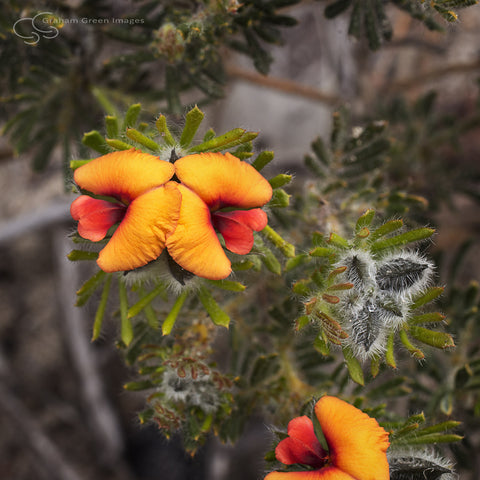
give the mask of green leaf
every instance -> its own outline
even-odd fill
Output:
[[[208,283],[216,287],[220,288],[224,290],[236,292],[243,292],[246,288],[247,287],[239,282],[228,280],[222,279],[224,280],[207,280]]]
[[[365,31],[369,46],[371,50],[377,50],[381,45],[381,39],[376,24],[376,17],[374,9],[369,9],[364,12],[364,21]]]
[[[206,132],[203,138],[203,142],[209,141],[210,140],[216,137],[216,135],[215,131],[211,128],[209,128]]]
[[[151,139],[139,131],[135,129],[131,128],[127,128],[126,132],[126,136],[131,139],[138,143],[155,152],[158,152],[160,149],[159,145]]]
[[[141,381],[135,381],[126,383],[123,387],[125,390],[132,391],[139,391],[153,388],[155,386],[152,381],[148,380],[143,380]]]
[[[370,123],[363,129],[359,135],[355,135],[346,142],[344,149],[345,152],[349,152],[358,148],[370,142],[381,133],[384,131],[388,124],[388,122],[381,120]]]
[[[134,337],[133,328],[132,324],[128,316],[128,302],[126,286],[125,282],[121,278],[119,281],[119,294],[120,308],[121,330],[121,338],[124,344],[127,346],[130,344]]]
[[[92,87],[91,92],[93,95],[97,100],[105,111],[110,116],[111,116],[115,115],[116,111],[115,107],[114,106],[107,97],[104,90],[97,87]]]
[[[363,17],[363,6],[361,0],[354,3],[353,10],[351,14],[348,31],[348,34],[353,36],[358,39],[360,39],[363,30],[362,26],[363,22],[362,23]]]
[[[159,318],[157,314],[155,312],[151,305],[147,305],[144,310],[144,313],[147,320],[148,325],[153,329],[156,330],[159,328]]]
[[[260,233],[268,240],[287,257],[292,258],[295,256],[295,247],[284,239],[268,225]]]
[[[416,324],[416,325],[428,323],[435,323],[442,322],[445,318],[445,316],[438,312],[428,312],[428,313],[417,315],[412,316],[409,320],[409,323]]]
[[[342,348],[345,360],[346,365],[350,375],[351,379],[358,384],[364,386],[364,376],[361,364],[354,355],[352,351],[349,347],[344,347]]]
[[[460,423],[462,422],[451,420],[443,422],[427,427],[420,429],[417,434],[418,436],[427,435],[434,433],[443,432],[457,427],[462,424]]]
[[[289,206],[290,202],[290,195],[285,192],[286,191],[280,188],[278,188],[273,191],[272,198],[268,204],[269,208],[284,208]]]
[[[86,281],[76,292],[77,296],[76,306],[83,306],[88,300],[100,284],[104,281],[107,274],[104,271],[100,270]]]
[[[260,257],[262,262],[268,270],[277,275],[281,275],[282,269],[281,264],[269,248],[264,245],[262,246],[257,245],[256,250],[260,253]]]
[[[429,228],[420,228],[418,229],[412,230],[403,233],[396,236],[377,241],[371,245],[372,252],[378,253],[379,251],[390,248],[402,246],[411,243],[423,240],[428,238],[434,234],[436,230]]]
[[[133,145],[127,143],[121,140],[116,139],[106,138],[105,141],[109,146],[116,150],[121,151],[128,150],[133,148]]]
[[[247,132],[245,129],[237,128],[225,133],[225,134],[202,143],[189,149],[189,153],[199,153],[209,151],[214,152],[227,149],[250,141],[254,139],[258,136],[258,132]]]
[[[310,317],[307,315],[303,315],[296,319],[295,324],[295,329],[298,331],[310,324]]]
[[[307,167],[317,176],[321,178],[325,178],[325,174],[320,165],[316,162],[312,156],[308,154],[304,156],[304,162],[306,166]]]
[[[202,286],[198,292],[198,296],[203,306],[211,318],[214,324],[228,328],[230,322],[230,318],[220,307],[213,297],[208,289]]]
[[[324,14],[326,18],[333,18],[340,14],[346,10],[351,6],[352,2],[352,0],[338,0],[333,3],[328,5],[327,5],[324,11]]]
[[[141,111],[141,105],[142,104],[138,103],[130,106],[127,111],[125,117],[124,124],[124,128],[122,129],[126,129],[130,127],[134,127],[136,125],[139,115]]]
[[[103,155],[109,153],[110,153],[110,149],[106,143],[105,139],[97,130],[93,130],[84,134],[82,141],[84,145],[98,152]]]
[[[112,275],[109,275],[107,278],[103,288],[99,304],[98,305],[94,320],[93,330],[92,335],[92,341],[97,340],[100,334],[102,326],[109,294],[112,279]]]
[[[114,138],[118,137],[119,133],[119,125],[117,117],[113,115],[107,115],[105,118],[106,130],[108,137],[113,138]]]
[[[96,260],[98,257],[98,252],[94,252],[81,250],[72,250],[67,256],[68,259],[72,261]]]
[[[425,328],[414,325],[409,325],[409,332],[411,336],[420,341],[428,345],[438,348],[449,348],[455,346],[452,336],[444,332],[433,331]]]
[[[69,165],[72,170],[75,170],[80,167],[90,162],[93,159],[90,159],[86,160],[71,160]]]
[[[371,359],[370,365],[370,369],[372,377],[373,378],[377,377],[378,373],[379,375],[380,367],[380,357],[375,357]]]
[[[329,342],[320,334],[315,338],[314,343],[314,347],[318,352],[324,356],[326,356],[330,355],[330,349]]]
[[[403,226],[403,220],[391,220],[382,225],[373,231],[370,236],[369,241],[372,242],[376,240],[381,237],[393,232],[399,229]]]
[[[164,115],[160,115],[156,121],[155,123],[156,127],[164,141],[168,146],[173,146],[176,144],[175,140],[169,130],[167,124],[166,118]]]
[[[270,186],[274,189],[281,187],[289,183],[292,179],[292,175],[282,174],[280,174],[269,180]]]
[[[359,217],[356,223],[355,230],[355,232],[359,232],[364,228],[370,226],[371,223],[375,215],[375,211],[373,209],[369,209],[363,214]]]
[[[204,113],[196,106],[186,114],[185,125],[181,135],[180,141],[180,145],[184,148],[188,147],[191,143],[204,117]]]
[[[327,257],[335,253],[335,252],[332,248],[328,247],[317,247],[315,248],[309,252],[310,255],[316,257]]]
[[[311,292],[310,287],[308,286],[310,282],[310,280],[302,280],[295,282],[292,286],[292,291],[297,295],[306,296],[310,294]]]
[[[183,291],[176,299],[172,308],[162,324],[162,335],[169,335],[171,332],[175,323],[179,313],[188,295],[188,291]]]
[[[306,254],[300,254],[288,259],[285,265],[285,271],[287,272],[295,268],[308,262],[310,257]]]
[[[423,352],[411,343],[405,330],[401,329],[400,331],[399,329],[399,336],[402,343],[405,347],[415,358],[419,359],[423,359],[425,356]]]
[[[323,165],[327,167],[331,162],[331,157],[330,153],[321,137],[317,137],[311,144],[311,147],[316,157]]]
[[[443,293],[444,289],[443,287],[432,287],[421,293],[416,297],[414,298],[414,302],[411,307],[412,310],[416,309],[432,301],[437,298]]]
[[[349,244],[348,241],[333,231],[330,235],[328,242],[330,244],[343,249],[345,248],[349,248]]]
[[[396,363],[394,353],[394,333],[396,332],[391,332],[387,340],[387,345],[385,353],[385,359],[387,364],[391,367],[396,369]]]
[[[163,283],[159,283],[154,289],[147,294],[142,297],[139,301],[129,308],[128,313],[128,318],[131,318],[137,315],[149,305],[156,297],[165,293],[165,287]]]
[[[464,438],[463,437],[455,434],[449,434],[433,433],[431,434],[417,437],[413,436],[408,438],[408,444],[411,445],[435,444],[440,443],[452,443],[460,441]]]
[[[250,378],[250,383],[252,386],[256,386],[265,381],[277,373],[279,369],[278,358],[278,354],[271,354],[267,355],[260,355],[255,361],[252,368],[252,372]]]

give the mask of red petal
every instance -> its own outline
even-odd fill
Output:
[[[265,227],[268,221],[267,216],[263,210],[259,209],[244,211],[240,210],[229,212],[215,212],[212,216],[212,220],[215,227],[222,235],[225,241],[226,248],[234,253],[241,254],[246,254],[251,251],[254,241],[252,230],[259,231]]]
[[[102,240],[113,225],[119,222],[124,218],[126,210],[126,206],[120,204],[97,199],[84,195],[82,195],[72,202],[70,210],[71,214],[74,219],[79,221],[78,228],[79,235],[86,239],[93,241],[97,241]]]
[[[316,436],[314,430],[312,421],[306,416],[295,418],[289,422],[288,429],[289,437],[281,441],[277,446],[275,451],[277,459],[284,464],[289,465],[298,463],[311,466],[315,468],[321,467],[325,464],[326,454]]]

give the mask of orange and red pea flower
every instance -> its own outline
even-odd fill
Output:
[[[268,474],[264,480],[390,480],[389,469],[386,453],[389,446],[388,433],[378,425],[377,421],[358,409],[344,401],[332,396],[323,396],[315,406],[315,412],[327,444],[328,450],[323,448],[315,433],[312,421],[306,416],[298,417],[290,421],[287,432],[288,436],[277,445],[275,452],[277,460],[286,465],[297,464],[310,467],[310,470],[284,472],[276,471]]]
[[[165,248],[174,261],[186,270],[198,276],[210,279],[224,279],[231,273],[231,265],[217,236],[217,231],[222,235],[227,249],[238,254],[249,253],[253,245],[253,231],[261,231],[267,225],[267,215],[259,208],[271,200],[272,190],[268,181],[251,166],[228,153],[206,153],[190,155],[179,159],[173,164],[135,149],[114,152],[95,159],[75,170],[73,179],[80,188],[88,193],[74,200],[71,207],[71,215],[78,223],[78,235],[95,242],[104,239],[109,229],[118,223],[117,227],[105,246],[100,252],[97,262],[101,269],[107,272],[126,271],[141,267],[158,258]],[[171,180],[174,176],[180,182]]]

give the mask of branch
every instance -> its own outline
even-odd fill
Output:
[[[99,452],[102,460],[111,466],[119,463],[123,447],[123,436],[117,418],[111,405],[104,392],[102,381],[99,374],[95,359],[95,353],[91,346],[84,327],[85,321],[82,309],[74,306],[75,292],[80,282],[77,267],[66,259],[70,246],[65,229],[57,228],[54,232],[53,244],[56,256],[57,278],[57,289],[62,318],[63,333],[74,365],[79,375],[81,392],[86,406],[85,410],[89,418],[89,424],[101,449]]]
[[[469,63],[455,64],[440,68],[421,74],[416,75],[415,77],[404,80],[400,80],[386,85],[385,89],[390,92],[404,91],[413,88],[424,85],[425,83],[436,80],[440,77],[449,75],[473,72],[480,70],[480,61]]]
[[[315,88],[303,85],[293,81],[274,77],[261,75],[261,74],[239,68],[233,65],[227,65],[226,68],[227,75],[251,83],[267,88],[269,88],[283,92],[288,94],[302,97],[331,105],[335,105],[341,102],[341,98],[340,97],[323,92]]]
[[[69,213],[69,209],[72,199],[61,200],[31,212],[22,215],[18,217],[0,222],[0,244],[9,242],[27,234],[30,235],[36,230],[42,229],[68,220],[72,221]]]

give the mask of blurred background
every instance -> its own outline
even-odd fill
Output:
[[[70,263],[65,257],[72,247],[67,235],[75,228],[68,211],[72,198],[65,172],[66,161],[82,157],[81,134],[93,128],[102,129],[102,111],[93,109],[85,93],[105,66],[105,58],[125,48],[118,39],[102,37],[104,26],[90,21],[83,24],[67,23],[68,18],[127,18],[143,2],[96,2],[76,1],[28,2],[37,11],[52,12],[65,21],[56,38],[42,38],[33,46],[14,33],[14,22],[32,15],[24,5],[6,1],[1,18],[2,97],[1,120],[4,125],[21,110],[11,96],[27,94],[11,87],[44,55],[44,68],[56,77],[53,82],[30,76],[31,88],[45,99],[44,107],[29,112],[38,131],[21,148],[11,129],[0,139],[0,470],[2,478],[11,480],[44,479],[73,480],[228,479],[262,479],[263,456],[269,445],[268,426],[259,418],[252,418],[247,431],[236,446],[223,446],[213,439],[192,458],[184,453],[177,438],[165,439],[155,426],[141,426],[135,414],[143,408],[143,395],[123,391],[123,384],[133,378],[115,349],[116,324],[108,321],[101,340],[90,343],[94,306],[75,307],[75,292],[92,271],[92,266]],[[206,102],[195,89],[181,92],[182,105],[199,101],[206,116],[205,125],[220,133],[238,126],[260,132],[255,148],[275,150],[275,170],[295,174],[297,187],[307,178],[302,159],[316,136],[329,137],[333,111],[346,104],[355,120],[384,118],[386,106],[401,96],[408,104],[432,90],[436,91],[435,115],[449,115],[453,126],[471,118],[473,123],[457,141],[462,145],[456,150],[448,146],[426,152],[431,166],[406,179],[423,195],[448,193],[448,202],[434,196],[432,215],[439,229],[435,248],[459,246],[468,240],[479,243],[480,213],[473,194],[480,195],[479,173],[480,141],[478,102],[478,80],[480,76],[480,7],[461,10],[459,22],[444,25],[445,32],[432,31],[406,13],[390,6],[386,8],[394,31],[392,39],[374,52],[364,42],[348,35],[349,17],[346,13],[329,20],[324,15],[325,2],[304,1],[283,8],[281,13],[297,19],[297,24],[281,30],[284,45],[263,45],[272,59],[268,76],[255,69],[250,57],[228,48],[218,50],[225,78],[221,96]],[[144,86],[164,73],[164,67],[152,64],[135,80],[113,76],[103,90],[129,82],[125,95],[131,102],[141,101],[148,114],[169,113],[179,122],[186,110],[174,111],[171,101],[160,95],[146,100]],[[39,153],[33,143],[63,126],[68,132],[64,140]],[[478,279],[476,247],[469,254],[465,276]],[[453,183],[456,178],[469,178],[469,193],[465,193],[466,182]],[[49,105],[46,99],[59,94],[58,103]],[[71,69],[68,75],[54,71],[59,66]],[[57,66],[48,64],[56,54],[60,51]]]

